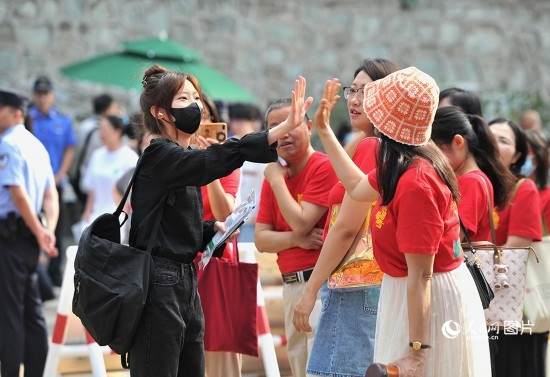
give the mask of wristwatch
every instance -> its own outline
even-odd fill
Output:
[[[412,341],[409,343],[409,347],[411,347],[416,351],[423,349],[428,349],[432,348],[430,345],[424,344],[418,341]]]

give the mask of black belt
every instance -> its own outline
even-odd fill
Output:
[[[307,269],[309,270],[305,270],[282,274],[282,276],[284,283],[289,284],[295,283],[298,282],[307,282],[309,279],[313,271],[313,269]]]

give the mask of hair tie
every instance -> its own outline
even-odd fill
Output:
[[[145,76],[142,80],[142,82],[141,82],[144,89],[146,87],[147,83],[146,77]]]

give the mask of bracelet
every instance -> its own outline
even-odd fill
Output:
[[[432,348],[431,345],[425,344],[420,343],[422,342],[416,341],[414,341],[409,342],[409,347],[413,348],[413,350],[417,351],[423,349],[430,349]]]

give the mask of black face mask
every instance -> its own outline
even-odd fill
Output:
[[[202,116],[202,108],[195,102],[190,105],[186,107],[182,108],[171,108],[171,112],[175,120],[175,125],[177,129],[185,133],[190,134],[194,134],[197,130],[199,128]]]

